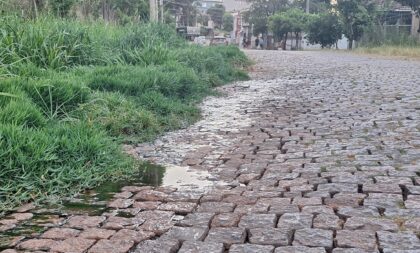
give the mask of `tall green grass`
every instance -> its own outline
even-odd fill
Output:
[[[167,131],[184,127],[198,119],[201,115],[196,105],[202,98],[212,93],[212,88],[230,81],[247,79],[244,69],[249,63],[244,54],[234,47],[193,47],[175,34],[173,27],[155,24],[112,26],[99,23],[84,23],[47,17],[36,20],[26,20],[10,16],[0,18],[0,213],[26,201],[43,200],[51,196],[68,195],[110,179],[126,177],[135,170],[137,163],[121,153],[120,144],[148,141]]]

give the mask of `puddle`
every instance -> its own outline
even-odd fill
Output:
[[[188,167],[182,166],[170,165],[165,165],[166,169],[162,182],[162,186],[170,186],[175,187],[180,189],[187,188],[204,189],[210,187],[214,185],[216,181],[212,175],[208,171],[192,169]]]

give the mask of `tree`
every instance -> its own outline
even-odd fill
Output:
[[[285,40],[287,40],[287,35],[289,32],[294,34],[296,38],[296,49],[298,48],[299,36],[303,31],[307,30],[308,23],[312,16],[311,14],[307,14],[299,9],[293,8],[283,12],[277,13],[277,14],[269,18],[269,27],[277,39],[281,39],[286,36]]]
[[[342,27],[338,15],[331,13],[326,13],[324,14],[316,15],[310,23],[309,21],[307,38],[310,44],[320,44],[322,48],[331,46],[335,44],[342,36]]]
[[[291,3],[287,0],[250,0],[251,4],[249,11],[245,13],[244,17],[247,22],[253,25],[253,29],[254,35],[266,34],[268,30],[269,17],[280,11],[284,11]]]
[[[207,10],[207,14],[211,17],[211,19],[214,23],[216,27],[220,28],[222,26],[223,22],[223,17],[225,12],[225,8],[223,5],[217,4],[216,5],[212,7]]]
[[[58,16],[63,17],[67,16],[72,6],[75,4],[76,0],[49,0],[48,2],[49,6],[54,14]]]
[[[230,32],[233,31],[234,19],[234,17],[229,13],[225,13],[223,17],[223,30],[228,31],[226,32]]]
[[[371,18],[368,12],[368,8],[372,8],[369,6],[364,6],[362,0],[337,0],[337,4],[336,7],[340,15],[341,20],[343,25],[343,31],[344,35],[348,38],[349,42],[348,47],[351,50],[353,47],[353,41],[358,41],[362,37],[364,30],[371,22]]]
[[[395,0],[398,2],[402,4],[403,5],[411,7],[413,11],[414,11],[418,18],[419,16],[420,18],[420,0]],[[420,23],[419,25],[419,30],[416,32],[420,33]],[[418,21],[420,22],[420,20]]]

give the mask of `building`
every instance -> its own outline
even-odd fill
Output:
[[[201,0],[197,2],[197,9],[202,13],[206,13],[209,8],[213,7],[218,4],[223,5],[223,0]]]
[[[251,40],[252,31],[250,25],[244,21],[243,13],[248,10],[252,4],[244,0],[223,0],[223,4],[227,12],[231,13],[234,18],[233,30],[230,35],[231,39],[231,43],[237,44],[241,46],[244,35],[250,40]]]

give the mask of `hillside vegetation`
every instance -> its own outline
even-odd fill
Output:
[[[2,17],[0,24],[0,212],[11,208],[20,203],[32,200],[43,200],[51,196],[69,195],[109,179],[122,178],[136,170],[136,162],[121,152],[121,143],[132,143],[151,140],[163,132],[184,127],[198,119],[200,114],[196,104],[204,97],[212,93],[212,88],[231,81],[247,79],[247,75],[243,70],[248,61],[243,53],[235,47],[198,47],[189,45],[175,34],[173,27],[154,24],[112,26],[99,23],[84,23],[52,18],[42,18],[35,21],[11,17]]]

